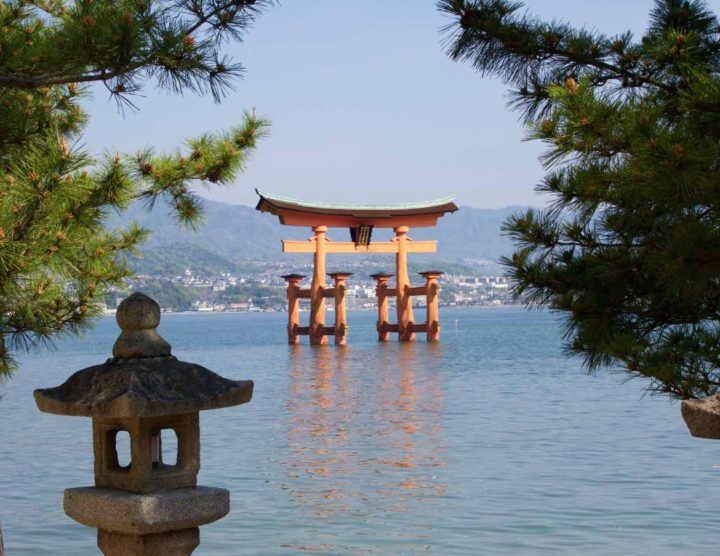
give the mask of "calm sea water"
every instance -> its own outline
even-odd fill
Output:
[[[618,375],[586,376],[577,362],[561,355],[555,316],[512,308],[486,310],[443,310],[443,340],[440,345],[375,343],[372,313],[350,313],[350,344],[346,349],[285,345],[285,314],[166,315],[159,330],[180,358],[200,363],[228,377],[255,380],[255,396],[249,405],[202,413],[202,484],[230,489],[232,510],[227,518],[201,529],[200,555],[362,554],[481,554],[686,555],[715,553],[720,542],[720,442],[692,439],[686,431],[677,405],[643,395],[640,383],[621,384]],[[63,488],[92,484],[90,419],[41,414],[34,405],[32,389],[60,384],[73,371],[105,360],[118,333],[113,318],[106,318],[83,339],[64,342],[56,352],[23,357],[21,370],[4,388],[0,408],[0,513],[8,555],[96,555],[95,531],[72,522],[62,511]]]

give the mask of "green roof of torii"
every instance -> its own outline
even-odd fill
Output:
[[[266,209],[265,203],[278,208],[284,208],[298,210],[307,209],[308,212],[319,212],[353,214],[364,213],[369,216],[370,214],[389,213],[415,213],[419,214],[431,212],[453,212],[459,209],[454,203],[453,195],[434,200],[414,203],[394,204],[357,204],[335,203],[324,203],[309,201],[305,201],[269,193],[256,189],[260,199],[256,208],[260,210]]]

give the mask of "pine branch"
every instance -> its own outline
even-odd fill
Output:
[[[236,36],[252,22],[254,18],[262,9],[273,5],[273,0],[232,0],[219,3],[210,1],[211,9],[205,11],[204,6],[207,2],[196,2],[198,8],[192,12],[196,18],[191,24],[171,16],[186,2],[165,2],[159,10],[151,15],[140,12],[131,16],[142,28],[142,21],[148,19],[163,21],[164,28],[156,29],[151,26],[146,38],[151,45],[146,54],[118,64],[115,56],[107,57],[110,52],[101,50],[89,57],[83,51],[81,59],[70,59],[52,71],[38,72],[27,66],[20,71],[6,72],[0,63],[0,87],[27,89],[72,83],[107,82],[116,81],[111,88],[113,94],[125,95],[138,92],[133,80],[136,74],[143,71],[164,80],[164,84],[172,83],[174,90],[188,89],[201,91],[206,86],[217,100],[229,83],[228,78],[239,75],[240,66],[220,57],[213,46],[195,36],[209,28],[217,35],[213,42],[217,43],[224,32],[231,32]],[[169,43],[179,43],[184,45],[186,53],[184,59],[177,59],[178,65],[174,68],[168,61],[176,54],[170,54],[166,41],[172,37]],[[54,26],[46,24],[41,33],[50,36],[61,35],[68,23],[66,18]],[[114,43],[105,48],[118,49],[123,43]],[[88,15],[79,24],[84,25],[94,16]],[[74,69],[78,62],[83,68]],[[114,64],[107,65],[111,58]]]

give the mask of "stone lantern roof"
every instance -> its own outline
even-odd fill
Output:
[[[114,418],[147,417],[181,414],[238,405],[250,401],[254,382],[229,380],[199,365],[181,361],[171,355],[170,345],[156,333],[160,318],[160,308],[154,300],[140,293],[134,293],[119,305],[116,317],[122,331],[113,349],[114,356],[101,365],[93,366],[76,372],[62,385],[52,388],[34,390],[34,395],[39,409],[45,412],[62,415]]]

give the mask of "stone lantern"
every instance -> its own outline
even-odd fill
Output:
[[[95,486],[66,489],[64,497],[64,511],[78,522],[98,529],[98,546],[106,556],[181,556],[190,555],[199,543],[199,526],[223,518],[229,512],[229,493],[226,489],[197,486],[197,477],[200,467],[199,411],[237,405],[251,401],[253,382],[228,380],[201,366],[181,361],[172,356],[170,346],[156,331],[160,318],[160,308],[156,302],[143,294],[134,293],[119,305],[116,319],[122,331],[113,348],[113,357],[102,364],[78,371],[59,387],[35,390],[34,394],[39,410],[54,414],[92,417],[93,428]],[[162,455],[162,435],[173,431],[177,437],[177,461],[165,462]],[[119,463],[116,439],[123,430],[130,436],[130,461],[126,466]]]

